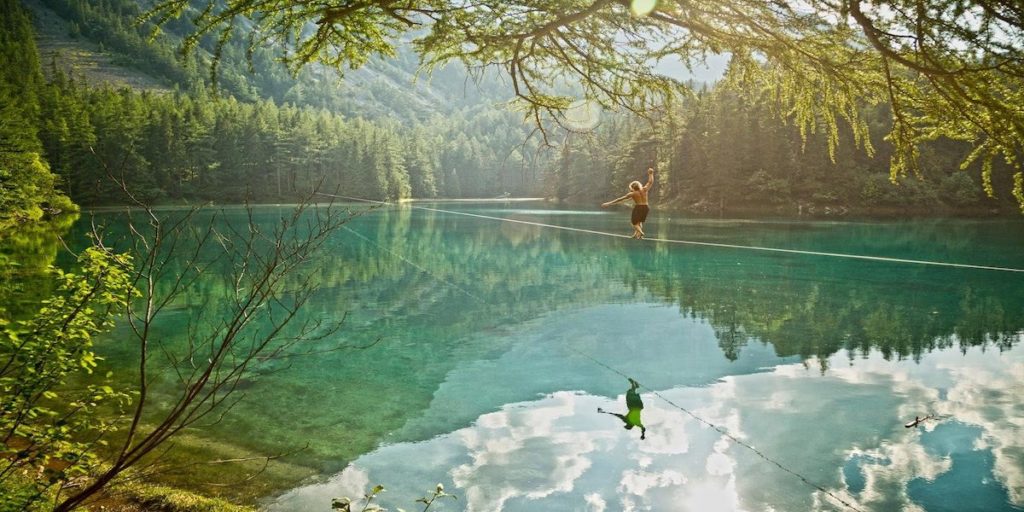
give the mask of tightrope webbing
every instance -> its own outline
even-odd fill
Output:
[[[703,418],[666,397],[659,392],[637,381],[638,385],[674,408],[682,412],[726,437],[735,443],[749,450],[759,457],[800,480],[809,486],[822,493],[846,507],[859,512],[864,512],[860,508],[850,503],[826,488],[811,481],[804,476],[768,456],[753,446],[732,434],[723,427]],[[485,300],[436,275],[395,252],[383,247],[355,231],[345,227],[346,230],[378,248],[398,258],[419,271],[429,274],[437,280],[452,287],[483,304],[488,304]],[[599,360],[586,352],[570,346],[566,345],[564,347],[589,360],[593,363],[623,378],[635,380],[623,372]],[[418,208],[447,213],[459,213],[423,207]],[[606,235],[627,238],[627,236],[600,232],[594,232]],[[540,224],[512,219],[499,219],[530,224]],[[372,202],[383,203],[378,201],[363,200]]]
[[[862,509],[848,502],[836,494],[813,482],[801,474],[789,468],[768,456],[758,449],[746,442],[735,436],[723,427],[703,418],[689,410],[677,404],[657,391],[646,386],[624,373],[604,363],[583,351],[567,346],[566,348],[590,360],[594,363],[624,378],[633,380],[641,387],[671,406],[681,411],[701,423],[711,428],[735,443],[748,449],[759,457],[786,472],[794,476],[809,486],[821,492],[846,507],[859,512],[864,512]]]
[[[436,280],[450,286],[464,294],[478,301],[484,301],[479,297],[451,282],[438,276],[427,269],[411,261],[403,256],[380,245],[363,235],[351,229],[346,226],[342,226],[342,228],[381,250],[394,256],[418,270],[430,276]]]
[[[984,270],[1020,273],[1024,273],[1024,269],[1019,268],[979,265],[960,263],[909,259],[877,256],[778,248],[686,240],[665,239],[657,238],[643,238],[650,242],[680,244],[744,250],[853,259],[873,261]],[[620,238],[632,238],[628,235],[536,222],[428,207],[424,206],[410,205],[411,208],[455,215],[501,221],[512,223],[557,229]],[[386,205],[395,205],[396,203],[351,197],[342,195],[318,193],[327,196]]]

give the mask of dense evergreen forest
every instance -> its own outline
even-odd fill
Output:
[[[290,200],[306,196],[315,188],[369,199],[451,196],[482,197],[506,191],[519,194],[526,191],[522,175],[524,160],[516,148],[523,138],[522,126],[509,121],[512,115],[495,110],[472,118],[438,118],[429,123],[404,125],[394,121],[351,119],[310,107],[280,106],[269,100],[248,103],[229,98],[214,98],[203,92],[165,94],[89,87],[59,75],[43,92],[43,124],[39,132],[48,157],[62,177],[69,195],[83,205],[117,204],[124,201],[116,181],[109,176],[121,177],[139,198],[151,203],[185,199],[225,202]]]
[[[458,62],[420,74],[419,55],[407,39],[389,59],[367,39],[338,61],[357,68],[340,72],[321,62],[289,68],[277,46],[252,44],[256,29],[245,23],[189,39],[200,16],[193,8],[172,20],[143,18],[149,3],[134,0],[0,0],[0,429],[8,432],[0,458],[0,510],[51,499],[58,510],[72,510],[151,452],[143,451],[108,467],[96,455],[107,450],[81,441],[83,431],[101,437],[122,428],[112,413],[141,396],[121,455],[137,449],[153,450],[171,434],[193,424],[173,419],[133,446],[136,426],[163,421],[153,412],[144,417],[145,370],[138,370],[143,391],[135,395],[135,361],[113,373],[90,375],[99,366],[92,338],[115,327],[115,315],[129,313],[142,290],[160,297],[159,276],[178,275],[172,292],[181,302],[144,295],[137,302],[166,306],[168,315],[222,316],[206,304],[243,305],[237,316],[240,325],[281,297],[324,288],[323,319],[344,310],[344,302],[386,296],[393,314],[352,329],[367,336],[368,348],[381,333],[417,315],[445,319],[440,327],[470,333],[494,327],[495,318],[531,319],[584,301],[622,294],[605,275],[636,275],[634,282],[621,283],[706,321],[713,328],[726,359],[735,360],[750,342],[772,343],[779,355],[827,359],[839,350],[865,354],[878,347],[885,357],[919,357],[923,352],[955,346],[1010,348],[1021,320],[1010,313],[1022,299],[1016,288],[993,277],[981,287],[909,288],[891,295],[888,283],[907,279],[901,270],[876,275],[881,284],[864,283],[825,264],[815,270],[841,284],[826,280],[824,285],[796,279],[805,269],[778,268],[767,280],[763,260],[696,264],[683,253],[630,254],[627,258],[603,258],[591,246],[569,248],[575,235],[492,231],[466,238],[444,239],[440,234],[464,232],[457,221],[434,232],[414,224],[409,209],[396,208],[375,236],[389,246],[417,256],[425,267],[399,257],[380,259],[382,248],[326,236],[350,218],[314,232],[290,254],[293,241],[276,216],[234,247],[210,228],[197,236],[186,221],[163,247],[155,241],[165,234],[156,214],[146,235],[132,225],[109,244],[77,219],[78,207],[305,202],[314,191],[374,200],[537,196],[594,211],[651,167],[658,171],[652,202],[659,210],[699,214],[860,215],[906,213],[975,215],[1018,214],[1011,158],[995,162],[998,172],[982,172],[998,152],[971,159],[969,135],[953,141],[939,131],[914,147],[916,167],[907,174],[891,173],[902,156],[883,135],[893,129],[891,106],[868,101],[847,126],[824,109],[806,118],[770,90],[755,86],[747,68],[734,64],[719,81],[665,101],[642,117],[612,109],[602,110],[595,125],[569,131],[550,119],[531,118],[494,70],[470,69]],[[88,41],[120,66],[162,85],[144,90],[88,78],[58,54],[43,59],[38,38],[40,9],[57,17],[68,40]],[[320,439],[311,452],[327,461],[348,441],[344,458],[377,444],[378,418]],[[507,303],[481,301],[479,315],[448,308],[445,293],[475,296],[504,290]],[[210,242],[209,261],[225,261],[229,280],[209,276],[196,248],[195,259],[175,260],[183,246]],[[378,372],[349,387],[365,386],[366,408],[378,406],[373,392],[399,381]],[[309,275],[294,271],[321,244],[332,254]],[[192,399],[208,380],[183,381],[160,392]],[[771,300],[754,286],[736,287],[755,273],[775,291]],[[230,372],[233,385],[253,385],[247,362]],[[423,407],[430,392],[394,400],[401,409]],[[444,372],[419,377],[428,392],[444,380]],[[583,97],[587,87],[561,83],[551,86]],[[465,271],[473,261],[494,270],[483,276]],[[942,282],[929,269],[913,275],[920,282]],[[51,421],[73,404],[74,422]],[[372,290],[349,285],[372,278],[382,284]],[[269,262],[262,281],[249,262]],[[266,245],[279,251],[264,260],[255,252]],[[224,300],[247,290],[256,300]],[[139,360],[144,367],[148,341],[143,335]],[[218,385],[205,388],[216,407]],[[253,403],[254,415],[265,414],[266,403]],[[72,232],[74,255],[61,237]],[[233,354],[230,337],[219,354]],[[363,428],[363,445],[349,440]],[[947,233],[969,244],[968,233]],[[368,352],[353,357],[378,364]],[[521,282],[508,282],[506,275],[525,275]],[[221,374],[211,357],[209,374]]]
[[[944,138],[922,145],[919,173],[891,178],[889,164],[892,148],[882,137],[891,113],[883,106],[864,113],[873,134],[868,150],[857,147],[849,129],[831,135],[823,129],[805,134],[780,118],[770,98],[735,88],[728,74],[720,86],[702,90],[694,97],[648,123],[615,118],[592,134],[569,134],[548,174],[557,198],[589,204],[619,195],[631,180],[642,178],[643,169],[649,165],[659,170],[658,201],[694,212],[771,212],[789,214],[887,213],[897,210],[911,211],[1014,212],[1013,197],[989,198],[983,192],[977,165],[962,171],[959,166],[970,147]],[[999,186],[1012,187],[1009,173],[1003,173]],[[835,137],[832,149],[829,138]]]
[[[40,114],[39,95],[44,86],[30,20],[17,1],[5,0],[0,5],[0,110],[0,231],[10,224],[41,219],[45,212],[72,209],[73,205],[55,189],[56,178],[51,172],[43,155],[43,149],[38,134]]]
[[[124,204],[127,200],[118,183],[121,179],[139,199],[154,203],[182,200],[214,200],[221,202],[290,200],[306,196],[314,186],[366,198],[467,197],[527,193],[539,172],[538,141],[527,141],[530,128],[517,114],[489,105],[461,105],[458,100],[438,103],[442,110],[406,109],[411,118],[397,120],[393,110],[368,110],[366,118],[342,114],[350,104],[328,104],[325,98],[353,99],[337,92],[316,94],[295,92],[306,84],[290,77],[283,65],[266,61],[267,72],[248,75],[240,86],[230,65],[221,65],[216,88],[208,86],[203,74],[207,68],[175,56],[166,43],[147,44],[141,28],[130,24],[137,11],[131,3],[46,2],[68,19],[75,37],[95,36],[107,48],[121,53],[125,64],[166,79],[177,90],[170,92],[137,91],[87,83],[63,70],[56,58],[40,66],[28,16],[16,1],[5,11],[18,29],[5,31],[5,52],[12,64],[4,67],[10,95],[23,94],[3,115],[21,125],[4,124],[41,157],[38,166],[48,161],[59,181],[58,188],[82,205]],[[402,106],[385,87],[375,90],[382,98],[364,104]],[[245,56],[225,56],[222,62],[245,66]],[[34,200],[30,193],[11,194],[12,199]],[[284,100],[298,96],[308,99],[294,104]],[[51,79],[44,82],[40,67]],[[15,175],[13,182],[28,183]]]
[[[200,41],[207,51],[181,55],[174,21],[154,41],[146,38],[153,27],[134,23],[140,8],[128,0],[93,1],[44,0],[45,4],[66,20],[70,36],[96,40],[128,66],[165,80],[170,92],[138,91],[85,82],[54,62],[38,62],[28,15],[14,2],[5,12],[5,93],[4,125],[28,166],[42,166],[35,172],[5,178],[5,189],[53,187],[47,164],[57,176],[57,188],[82,205],[123,204],[126,200],[114,178],[121,178],[138,198],[155,203],[214,200],[219,202],[295,200],[316,187],[349,195],[377,199],[537,195],[585,205],[615,196],[650,164],[659,170],[658,200],[664,207],[698,212],[765,211],[780,213],[864,213],[899,210],[987,213],[1015,210],[1011,197],[986,198],[976,169],[959,170],[969,146],[941,138],[922,148],[920,174],[889,178],[890,144],[881,138],[890,115],[884,106],[864,114],[874,135],[867,150],[857,147],[850,132],[804,134],[786,122],[771,100],[742,87],[742,80],[727,79],[645,121],[605,111],[597,129],[583,134],[551,128],[545,143],[519,115],[500,106],[500,81],[484,76],[477,90],[466,72],[450,65],[438,72],[429,88],[393,85],[412,76],[416,66],[409,52],[340,80],[322,68],[304,68],[295,77],[265,49],[248,58],[241,42]],[[43,193],[10,193],[6,201],[53,202]],[[347,81],[361,83],[362,97],[337,87]],[[216,82],[211,81],[209,62],[213,54],[219,55]],[[41,176],[50,183],[30,184]],[[30,207],[11,205],[10,212]]]

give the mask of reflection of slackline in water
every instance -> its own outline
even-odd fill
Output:
[[[823,257],[840,258],[895,263],[997,271],[1019,273],[1024,273],[1024,268],[1003,267],[965,263],[910,259],[860,254],[840,253],[771,247],[722,243],[694,240],[658,238],[649,240],[663,243],[755,251]],[[511,218],[491,216],[462,211],[456,211],[424,206],[412,205],[408,208],[419,210],[518,224],[618,238],[624,238],[626,235],[581,228],[543,223]],[[319,195],[381,205],[395,205],[396,203],[350,196],[317,192]]]
[[[868,255],[850,254],[767,247],[672,239],[653,239],[657,242],[746,250],[887,262],[1024,273],[1024,268],[997,267],[963,263],[907,259]],[[732,433],[726,428],[707,420],[656,391],[648,390],[652,394],[702,424],[712,429],[736,444],[745,448],[772,465],[796,478],[847,508],[860,512],[864,509],[840,495],[812,481],[800,473],[788,467]],[[643,403],[636,390],[641,386],[626,374],[582,351],[569,348],[609,371],[629,379],[630,387],[626,394],[628,411],[626,415],[608,412],[598,407],[598,412],[613,415],[623,421],[627,430],[641,426],[641,439],[645,439],[646,430],[641,421]],[[410,205],[412,209],[533,226],[619,238],[623,238],[627,235],[502,217],[498,217],[463,211],[456,211],[424,206]],[[382,205],[394,205],[391,202],[318,192],[320,195]],[[938,420],[948,416],[930,414],[924,418],[918,417],[903,426],[911,428],[929,420]],[[393,253],[407,263],[422,271],[427,271],[397,254]],[[653,183],[653,169],[649,169],[649,188]],[[454,283],[438,278],[454,288],[458,288]],[[464,292],[482,302],[480,298]],[[614,202],[626,199],[628,195]]]
[[[628,430],[638,426],[641,430],[641,440],[645,439],[646,429],[642,423],[641,419],[641,415],[644,405],[637,391],[639,384],[631,378],[629,378],[630,387],[626,393],[626,402],[628,411],[625,415],[606,411],[601,408],[596,409],[598,412],[612,415],[617,417],[625,423],[624,428]]]
[[[631,221],[634,231],[632,238],[641,240],[644,236],[643,228],[643,223],[646,219],[649,212],[648,199],[648,193],[654,182],[654,171],[652,167],[647,170],[648,180],[645,185],[641,185],[639,181],[634,181],[629,184],[630,192],[623,196],[608,202],[603,203],[601,207],[607,207],[629,199],[633,199],[634,207],[631,216]]]

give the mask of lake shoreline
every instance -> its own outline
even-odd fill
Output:
[[[654,210],[700,218],[735,217],[739,218],[766,217],[800,220],[873,220],[959,218],[968,219],[1011,219],[1024,217],[1021,211],[996,205],[955,208],[946,206],[930,207],[900,206],[885,206],[867,207],[805,204],[797,205],[755,205],[711,207],[706,203],[682,204],[676,199],[660,203],[653,201]],[[601,206],[587,202],[537,197],[509,197],[505,198],[408,198],[389,203],[385,201],[367,200],[363,202],[316,202],[315,205],[340,204],[374,204],[413,205],[426,203],[437,204],[483,204],[536,202],[550,205],[576,207],[592,207],[598,212]],[[171,202],[152,205],[153,211],[170,210],[195,207],[236,209],[246,207],[241,203],[216,203],[207,201],[194,203],[184,202]],[[111,212],[141,210],[137,205],[112,205],[82,206],[82,212]],[[289,202],[255,202],[248,205],[255,207],[277,206],[282,207],[293,207],[301,203]]]

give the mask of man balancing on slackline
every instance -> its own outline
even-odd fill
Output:
[[[648,199],[648,193],[654,183],[654,171],[652,167],[647,169],[648,178],[647,182],[644,186],[638,181],[634,181],[629,184],[629,188],[630,192],[623,196],[608,202],[603,203],[601,206],[606,207],[619,203],[628,199],[632,199],[634,203],[634,207],[632,211],[631,221],[634,231],[632,238],[637,239],[641,239],[645,236],[642,228],[649,212]]]

